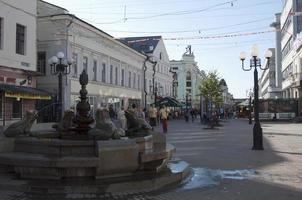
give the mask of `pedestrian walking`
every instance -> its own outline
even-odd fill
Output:
[[[194,113],[194,109],[191,109],[190,112],[192,122],[194,122],[194,118],[195,114]]]
[[[152,131],[156,125],[157,117],[157,110],[153,104],[149,109],[149,120],[150,126],[152,127]]]
[[[167,126],[168,126],[167,124],[168,112],[165,106],[163,106],[160,110],[159,114],[160,114],[162,124],[163,132],[163,133],[167,133]]]
[[[118,113],[117,116],[117,118],[120,124],[122,129],[125,131],[127,130],[127,120],[125,116],[124,108],[121,108]]]
[[[111,119],[111,120],[116,119],[116,113],[113,108],[113,106],[111,103],[109,106],[109,115]]]
[[[145,119],[145,111],[144,113],[143,109],[139,109],[138,116],[140,118]]]

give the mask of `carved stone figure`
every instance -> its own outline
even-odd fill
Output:
[[[95,128],[91,129],[88,133],[89,136],[99,140],[119,139],[122,138],[120,137],[125,135],[125,134],[124,130],[121,129],[116,127],[114,123],[111,121],[108,110],[106,109],[97,109],[95,116],[95,121],[96,123]]]
[[[58,124],[54,124],[53,127],[55,129],[60,133],[64,132],[70,130],[68,129],[75,126],[74,122],[75,114],[73,110],[66,110],[64,113],[64,115],[62,119]]]
[[[131,137],[141,136],[145,136],[150,134],[149,131],[153,129],[152,128],[146,120],[142,118],[137,117],[136,113],[133,111],[129,110],[124,112],[127,119],[127,122],[128,128],[126,132],[126,135]]]
[[[21,135],[28,135],[30,134],[30,130],[34,122],[37,118],[37,111],[33,110],[28,110],[30,111],[26,111],[26,114],[24,118],[20,121],[14,123],[9,126],[3,133],[6,137],[15,137]]]

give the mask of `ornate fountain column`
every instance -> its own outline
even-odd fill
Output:
[[[74,121],[77,126],[74,130],[79,134],[83,135],[84,133],[86,136],[87,132],[92,128],[90,126],[88,126],[94,122],[94,120],[90,113],[90,105],[87,99],[87,95],[88,93],[86,89],[86,85],[88,84],[88,75],[84,69],[80,76],[79,81],[81,85],[80,96],[80,102],[77,104],[76,109],[76,116]]]

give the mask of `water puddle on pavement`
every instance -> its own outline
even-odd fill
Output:
[[[241,170],[217,170],[202,168],[193,168],[192,170],[192,174],[189,178],[185,180],[181,190],[188,190],[197,188],[201,188],[214,186],[219,185],[222,181],[223,179],[242,180],[249,179],[256,174],[256,170],[245,170],[247,169]]]

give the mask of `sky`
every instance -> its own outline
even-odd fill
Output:
[[[71,13],[94,25],[104,31],[117,38],[124,37],[162,35],[170,60],[181,60],[183,54],[187,45],[191,45],[196,60],[200,69],[207,72],[217,70],[221,78],[225,79],[229,89],[229,92],[233,94],[235,98],[243,98],[247,97],[247,91],[253,87],[253,71],[246,72],[242,70],[239,55],[241,51],[245,51],[249,55],[250,49],[253,44],[258,44],[259,48],[259,57],[264,59],[263,56],[266,49],[271,48],[275,46],[275,34],[270,25],[275,19],[275,13],[282,12],[283,0],[255,0],[251,1],[245,0],[84,0],[45,0],[48,2],[65,8]],[[244,64],[249,65],[248,60]]]

